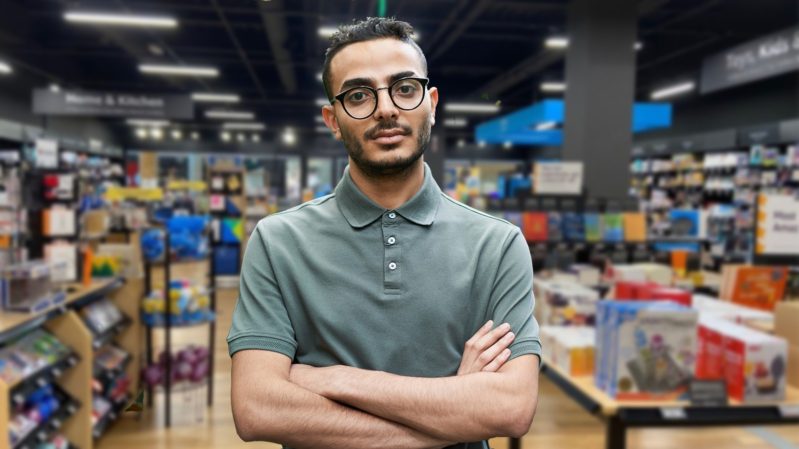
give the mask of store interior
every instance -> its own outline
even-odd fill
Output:
[[[534,274],[533,288],[543,350],[536,418],[524,438],[491,438],[493,449],[552,448],[662,449],[695,446],[736,449],[799,449],[799,4],[794,0],[474,0],[25,0],[0,0],[0,349],[0,449],[280,448],[275,442],[244,443],[237,435],[231,411],[231,363],[226,340],[237,298],[242,259],[250,234],[261,219],[332,193],[349,163],[347,151],[324,124],[320,108],[328,104],[321,78],[325,51],[337,26],[370,16],[396,17],[411,24],[441,99],[424,159],[445,195],[519,227],[529,245]]]

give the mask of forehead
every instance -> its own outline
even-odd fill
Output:
[[[399,40],[391,38],[385,38],[355,43],[347,46],[334,56],[330,64],[331,76],[331,83],[334,91],[338,90],[344,81],[353,78],[372,78],[379,82],[383,82],[393,74],[412,70],[418,76],[424,76],[424,70],[419,53],[414,47]]]

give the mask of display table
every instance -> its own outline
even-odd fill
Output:
[[[732,400],[728,406],[703,407],[693,406],[687,401],[617,401],[595,386],[592,377],[572,377],[544,359],[541,368],[541,372],[586,410],[606,421],[606,449],[624,449],[626,445],[626,432],[628,428],[641,427],[680,427],[785,424],[799,424],[799,389],[788,386],[785,401],[778,403],[752,403],[742,404]],[[515,449],[521,448],[519,439],[511,439],[510,448]]]

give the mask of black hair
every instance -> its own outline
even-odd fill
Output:
[[[331,91],[331,79],[330,67],[333,57],[340,51],[347,46],[355,43],[385,38],[393,38],[412,46],[419,54],[425,77],[427,73],[427,62],[424,53],[412,38],[415,30],[409,23],[392,18],[374,17],[369,17],[360,21],[354,21],[349,25],[340,25],[338,30],[330,39],[330,44],[325,53],[323,73],[323,83],[327,98],[332,101],[334,95]]]

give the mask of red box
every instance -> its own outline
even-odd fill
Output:
[[[683,290],[674,288],[662,287],[655,287],[650,292],[652,299],[661,300],[670,300],[688,307],[691,307],[692,301],[692,295],[690,292]]]
[[[615,285],[615,298],[625,300],[648,300],[655,299],[652,295],[652,291],[663,287],[658,284],[649,282],[631,281],[618,281]]]

